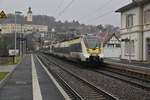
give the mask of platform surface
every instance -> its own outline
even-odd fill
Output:
[[[114,59],[105,59],[104,62],[107,63],[113,64],[117,64],[120,65],[118,64],[130,67],[138,67],[136,68],[140,67],[139,68],[149,69],[150,71],[150,63],[148,62],[141,62],[131,61],[131,62],[124,60],[120,60],[116,59],[118,60]]]
[[[5,84],[1,89],[0,87],[0,100],[35,100],[34,97],[36,95],[41,95],[41,98],[39,99],[38,97],[38,100],[60,100],[64,100],[64,98],[60,92],[50,78],[42,67],[42,66],[38,61],[34,55],[32,60],[32,55],[28,55],[26,56],[25,56],[22,62],[16,66],[16,68],[9,78]],[[32,93],[35,91],[40,91],[36,93]],[[33,80],[36,80],[36,82],[33,82]],[[35,65],[34,68],[33,70],[33,65]],[[39,88],[38,86],[39,83]]]

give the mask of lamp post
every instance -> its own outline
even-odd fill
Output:
[[[17,33],[17,24],[16,26],[17,18],[16,19],[17,15],[21,14],[23,12],[18,11],[15,11],[15,48],[13,49],[15,49],[14,62],[15,64],[16,62],[16,46],[17,46],[16,42],[16,38],[17,36],[16,37]]]

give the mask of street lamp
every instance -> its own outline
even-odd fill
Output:
[[[15,55],[14,59],[14,63],[16,63],[16,39],[17,27],[16,23],[17,19],[17,17],[16,19],[17,15],[19,15],[23,12],[17,11],[15,11],[15,53],[14,57]]]

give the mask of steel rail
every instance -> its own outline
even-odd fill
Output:
[[[72,100],[84,100],[79,94],[66,83],[64,79],[60,77],[61,76],[55,73],[49,68],[48,69],[55,78],[63,88]],[[50,65],[49,64],[48,61],[44,61],[42,57],[40,56],[37,57],[43,62],[43,63],[46,67]]]
[[[45,58],[49,61],[50,61],[51,64],[53,64],[58,67],[62,69],[62,70],[66,72],[77,79],[81,81],[88,86],[93,89],[97,91],[97,93],[101,94],[102,95],[107,99],[105,100],[120,100],[118,98],[109,93],[104,90],[99,88],[100,87],[97,87],[93,84],[90,82],[89,82],[81,77],[80,77],[77,75],[66,69],[62,67],[63,66],[59,64],[54,61],[51,60],[53,59],[49,60],[49,58],[45,56]]]

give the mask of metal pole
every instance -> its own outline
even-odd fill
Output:
[[[16,34],[17,30],[16,21],[16,12],[15,15],[15,53],[16,51]],[[14,55],[14,63],[16,63],[16,55]]]
[[[20,57],[22,55],[21,48],[21,41],[20,39],[19,42],[19,49]],[[19,36],[21,36],[19,38],[21,39],[22,37],[20,32]]]
[[[17,35],[17,23],[16,25],[17,19],[17,14],[21,14],[23,12],[15,11],[15,52],[14,59],[14,63],[16,63],[16,56],[17,52],[16,54],[17,43],[16,39]]]
[[[22,40],[20,40],[19,44],[20,42],[20,55],[21,57],[23,53],[22,52]],[[20,39],[24,38],[22,36],[22,23],[21,26]]]

